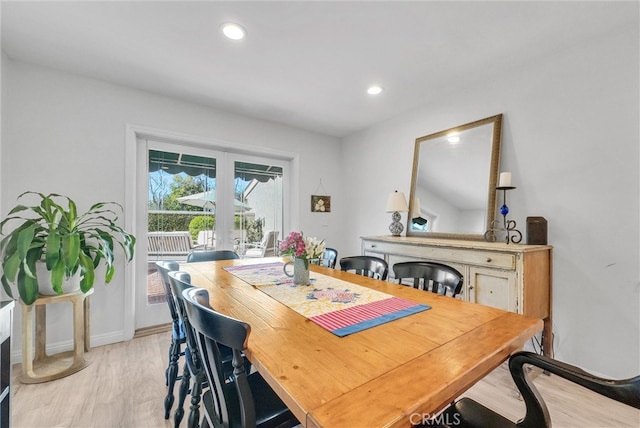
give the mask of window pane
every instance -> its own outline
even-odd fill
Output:
[[[273,256],[277,254],[277,240],[281,238],[283,227],[283,171],[282,167],[272,165],[243,162],[235,162],[235,201],[236,207],[235,218],[235,226],[236,250],[242,257],[252,257]],[[273,232],[270,236],[267,232]]]

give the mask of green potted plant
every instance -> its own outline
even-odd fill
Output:
[[[11,284],[15,284],[21,299],[25,304],[32,304],[38,296],[40,287],[44,285],[43,278],[38,278],[35,265],[42,263],[50,274],[49,280],[54,293],[63,294],[63,281],[74,276],[79,276],[81,290],[85,293],[91,289],[95,281],[95,270],[102,264],[105,268],[105,283],[109,283],[115,274],[114,256],[116,245],[120,246],[124,252],[128,263],[134,256],[135,237],[117,225],[118,215],[114,208],[122,211],[122,206],[114,202],[100,202],[93,205],[86,212],[78,214],[75,201],[66,196],[53,193],[46,195],[36,192],[29,191],[19,195],[18,200],[27,195],[36,195],[40,197],[40,204],[32,206],[18,205],[10,211],[7,218],[0,222],[0,234],[4,235],[3,230],[8,222],[23,221],[20,225],[11,230],[0,242],[0,262],[3,272],[0,280],[4,289],[9,296],[13,297]]]

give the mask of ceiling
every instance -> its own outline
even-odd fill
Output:
[[[2,2],[2,49],[9,58],[84,75],[245,115],[341,138],[472,84],[481,82],[508,69],[517,68],[571,46],[601,36],[623,26],[638,25],[638,3],[554,1],[526,2],[443,1],[381,2],[304,1],[276,2],[212,1]],[[228,20],[242,24],[249,35],[242,41],[231,41],[221,36],[220,25]],[[384,92],[374,97],[365,92],[372,83],[382,85]]]

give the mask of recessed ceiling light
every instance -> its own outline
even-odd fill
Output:
[[[240,40],[244,38],[246,34],[246,32],[244,28],[238,24],[234,23],[225,23],[222,27],[222,31],[227,38],[234,40]]]
[[[367,93],[370,95],[376,95],[380,94],[383,90],[382,87],[381,87],[377,85],[372,85],[374,86],[370,86],[367,90]]]

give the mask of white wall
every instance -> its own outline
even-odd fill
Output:
[[[504,113],[501,171],[512,171],[515,189],[509,196],[511,216],[524,234],[526,216],[544,216],[549,223],[549,243],[554,246],[553,273],[553,310],[556,356],[585,368],[613,376],[630,376],[640,374],[639,211],[639,37],[637,25],[633,28],[622,28],[615,34],[580,45],[517,70],[507,71],[491,80],[474,86],[453,89],[448,97],[427,102],[425,106],[347,138],[343,146],[345,194],[351,195],[345,204],[347,228],[351,236],[347,252],[360,252],[359,236],[388,234],[389,215],[384,211],[386,195],[395,189],[409,191],[414,140],[418,137],[499,113]]]
[[[3,140],[0,173],[3,214],[16,204],[16,197],[25,190],[63,193],[76,200],[80,209],[85,209],[98,200],[125,203],[125,126],[131,124],[199,136],[206,140],[213,140],[246,146],[263,147],[299,155],[298,199],[302,202],[293,216],[295,222],[292,227],[303,229],[307,235],[321,237],[339,246],[344,235],[340,204],[335,204],[332,213],[324,214],[321,222],[310,213],[309,200],[320,178],[329,192],[336,192],[341,186],[339,163],[339,143],[337,139],[262,121],[254,120],[148,93],[91,79],[13,61],[3,58]],[[125,294],[124,265],[120,261],[114,281],[107,286],[97,283],[91,300],[92,344],[97,345],[122,340],[124,327],[123,309],[129,294]],[[71,321],[69,308],[62,310],[54,305],[47,311],[49,342],[64,346],[71,341]],[[20,337],[21,331],[19,308],[15,317],[14,337]],[[15,341],[18,351],[20,342]]]

